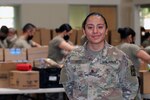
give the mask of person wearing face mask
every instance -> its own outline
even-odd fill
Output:
[[[8,48],[12,48],[18,37],[17,32],[17,30],[13,28],[9,28],[8,36],[7,37],[4,41],[4,43],[7,47]]]
[[[8,35],[9,28],[8,30],[7,26],[2,26],[0,30],[0,48],[7,48],[7,44],[6,46],[4,42],[5,40]]]
[[[149,64],[150,64],[150,55],[142,48],[135,44],[131,44],[134,42],[134,38],[136,34],[134,30],[129,27],[125,27],[123,28],[118,28],[118,33],[120,34],[121,42],[120,44],[116,46],[118,48],[128,55],[130,59],[133,63],[134,64],[136,73],[139,79],[139,84],[140,82],[140,76],[139,71],[141,63],[141,60]],[[140,88],[137,97],[136,95],[136,100],[142,100],[140,93]]]
[[[66,24],[63,24],[58,28],[55,29],[56,34],[57,32],[57,36],[55,36],[52,40],[51,39],[48,45],[48,58],[44,60],[52,66],[55,67],[60,67],[61,69],[64,60],[67,54],[75,48],[75,47],[71,42],[70,40],[69,42],[69,35],[72,34],[72,28],[69,24],[65,23]],[[48,98],[51,98],[53,100],[62,100],[62,95],[64,94],[60,93],[55,93],[51,94],[46,94],[47,99]],[[55,62],[55,65],[51,63]]]
[[[58,63],[62,61],[63,59],[67,54],[67,52],[69,52],[74,49],[74,46],[70,43],[69,38],[69,36],[72,32],[72,27],[68,24],[62,24],[59,28],[55,29],[55,30],[58,35],[56,36],[50,41],[48,46],[49,46],[48,54],[48,58],[49,58],[57,62]]]
[[[22,28],[23,33],[16,41],[13,47],[16,48],[26,48],[37,47],[41,47],[41,45],[33,41],[32,39],[36,31],[36,26],[30,23],[27,23],[23,28],[23,30]]]

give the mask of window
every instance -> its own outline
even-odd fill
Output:
[[[142,7],[141,6],[140,13],[140,20],[141,26],[142,26],[146,29],[150,29],[150,24],[149,26],[150,20],[150,7],[146,6]]]
[[[15,27],[15,16],[14,18],[15,14],[14,7],[12,6],[0,6],[0,28],[2,25],[6,25],[8,27]]]

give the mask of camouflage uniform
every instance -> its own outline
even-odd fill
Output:
[[[131,71],[131,69],[134,69],[131,62],[123,52],[112,46],[107,43],[105,43],[105,47],[95,55],[87,50],[86,43],[82,48],[82,46],[72,51],[68,56],[65,64],[61,71],[61,74],[60,83],[62,83],[65,89],[66,93],[69,98],[69,100],[130,100],[134,98],[137,92],[138,88],[138,84],[137,77],[134,70]]]

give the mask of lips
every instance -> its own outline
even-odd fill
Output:
[[[92,39],[96,39],[100,38],[101,35],[95,35],[90,37],[94,38]]]

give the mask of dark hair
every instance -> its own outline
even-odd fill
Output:
[[[36,28],[36,26],[30,23],[26,23],[28,24],[24,25],[23,30],[22,28],[23,32],[27,32],[27,30],[31,29]]]
[[[2,33],[8,34],[9,30],[7,26],[2,26],[0,30]]]
[[[0,29],[0,40],[4,41],[3,40],[8,36],[9,28],[8,30],[7,26],[2,26]]]
[[[101,14],[97,12],[93,12],[89,14],[85,19],[82,24],[82,28],[85,29],[85,26],[87,21],[90,16],[101,16],[103,19],[105,23],[107,29],[108,27],[108,25],[106,20],[104,16]]]
[[[69,24],[62,24],[60,27],[55,29],[55,30],[57,33],[66,31],[67,32],[68,32],[73,29],[72,28]]]
[[[141,25],[140,30],[145,32],[145,28],[142,26]]]
[[[149,32],[145,32],[145,35],[143,37],[144,40],[149,38],[150,37],[150,33]]]
[[[9,28],[9,32],[11,32],[17,35],[18,35],[17,30],[14,28]]]
[[[123,28],[118,28],[118,33],[120,34],[120,38],[123,39],[127,38],[130,34],[133,38],[134,37],[136,33],[135,32],[134,30],[129,27],[125,27]]]

